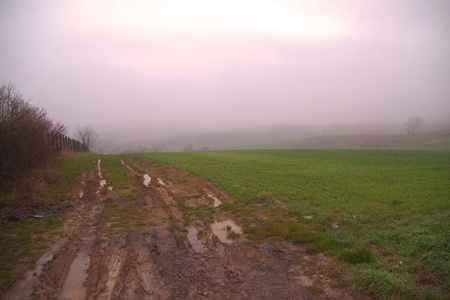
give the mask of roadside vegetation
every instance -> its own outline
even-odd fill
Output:
[[[450,201],[448,151],[384,150],[282,150],[169,153],[141,153],[134,156],[172,165],[213,182],[238,200],[235,204],[223,204],[220,208],[231,212],[241,220],[247,238],[256,241],[268,237],[276,241],[286,240],[304,244],[309,254],[323,253],[334,258],[337,266],[343,270],[343,281],[335,284],[351,284],[379,297],[424,298],[446,298],[450,290],[449,273],[450,220],[449,211]]]
[[[48,118],[46,111],[42,108],[31,104],[20,94],[12,83],[0,85],[0,192],[11,190],[13,195],[18,191],[27,192],[31,188],[26,179],[34,176],[33,171],[40,168],[46,167],[54,161],[60,151],[50,145],[49,134],[64,134],[68,131],[65,126],[59,122],[55,122]]]
[[[39,169],[34,172],[39,172],[38,181],[32,182],[35,186],[33,193],[28,193],[26,199],[23,199],[23,192],[14,196],[15,205],[4,203],[5,199],[10,199],[11,195],[4,192],[0,202],[1,208],[0,223],[1,227],[0,242],[0,291],[19,273],[28,269],[33,270],[37,259],[44,251],[48,251],[50,245],[63,238],[61,228],[64,218],[64,212],[70,205],[66,192],[74,188],[78,191],[80,187],[72,187],[70,185],[74,178],[85,171],[94,170],[93,160],[96,155],[89,153],[82,154],[67,154],[60,156],[53,169]]]

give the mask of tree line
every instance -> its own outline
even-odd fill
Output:
[[[75,138],[81,140],[78,141],[67,137],[68,130],[66,126],[60,122],[51,120],[48,116],[44,108],[28,103],[11,82],[0,86],[0,190],[15,188],[16,184],[32,173],[36,169],[47,167],[53,163],[62,149],[77,151],[88,151],[94,144],[97,138],[96,134],[90,126],[78,127],[75,131]],[[86,128],[90,136],[88,140],[85,138]],[[80,139],[80,135],[84,138]]]

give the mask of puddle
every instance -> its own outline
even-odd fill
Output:
[[[143,184],[148,187],[151,181],[151,177],[147,174],[145,174],[144,176],[143,174],[144,180]]]
[[[198,239],[198,234],[196,228],[195,228],[191,226],[191,227],[188,228],[188,231],[187,238],[191,245],[195,253],[203,253],[207,251],[207,247]]]
[[[109,186],[108,189],[110,191],[112,191],[113,190],[113,186]]]
[[[161,185],[165,186],[165,183],[159,178],[157,178],[158,183]]]
[[[79,199],[83,199],[82,198],[84,194],[83,193],[83,191],[80,191],[79,195]]]
[[[87,277],[87,272],[90,260],[90,256],[86,253],[79,252],[72,264],[68,273],[67,277],[65,281],[60,295],[58,299],[60,300],[73,299],[84,299],[86,294],[86,288],[83,284]]]
[[[96,194],[100,193],[100,191],[106,184],[106,180],[102,179],[104,180],[101,180],[99,184],[100,184],[100,188],[96,191]]]
[[[100,168],[101,159],[98,159],[97,164],[98,174],[99,178],[102,178],[101,167]]]
[[[212,195],[208,194],[208,197],[212,198],[213,200],[214,198],[214,202],[213,207],[217,207],[223,203],[216,197]]]
[[[219,222],[215,221],[212,225],[211,223],[211,228],[214,234],[218,237],[221,242],[229,244],[233,243],[233,240],[227,238],[228,231],[227,228],[228,226],[232,227],[230,231],[233,231],[238,234],[242,234],[242,232],[241,227],[237,226],[235,223],[230,220],[224,220],[226,221]]]
[[[36,270],[27,271],[24,276],[22,280],[18,281],[10,290],[3,294],[4,299],[18,300],[21,299],[28,299],[31,295],[34,282],[37,277],[42,271],[46,263],[53,259],[53,254],[54,250],[49,250],[42,256],[37,260],[36,265]]]

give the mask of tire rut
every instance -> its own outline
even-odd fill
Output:
[[[283,251],[274,252],[272,242],[249,243],[241,236],[222,242],[210,226],[217,221],[229,221],[239,224],[236,218],[213,205],[219,201],[233,203],[233,199],[209,183],[172,167],[157,165],[151,162],[139,164],[128,158],[123,158],[121,171],[129,173],[134,181],[132,189],[137,189],[141,195],[138,199],[124,201],[120,196],[120,192],[102,188],[97,194],[99,179],[81,183],[84,191],[82,200],[78,191],[74,192],[75,208],[68,216],[64,226],[68,241],[58,249],[37,278],[30,299],[265,299],[352,299],[352,296],[335,289],[325,293],[313,293],[309,290],[312,280],[305,282],[304,262]],[[160,180],[151,180],[148,187],[142,184],[142,173]],[[97,171],[101,174],[101,160],[96,160],[91,176]],[[130,218],[121,220],[120,212],[134,211]],[[76,287],[66,287],[73,278],[77,278]],[[203,251],[198,251],[195,246],[200,246]],[[83,181],[90,176],[82,175]]]

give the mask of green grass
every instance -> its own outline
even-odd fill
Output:
[[[348,270],[349,277],[355,285],[381,297],[392,293],[400,297],[406,295],[431,298],[444,298],[449,291],[450,249],[450,182],[450,155],[449,151],[417,150],[364,149],[360,150],[279,150],[170,153],[147,153],[134,155],[178,167],[215,183],[238,200],[235,205],[222,204],[220,208],[248,220],[256,210],[272,217],[260,222],[258,227],[245,227],[243,232],[252,238],[286,238],[298,243],[306,243],[308,253],[322,252],[333,257]],[[303,217],[313,216],[312,221]],[[400,260],[404,263],[400,266],[396,266]],[[424,281],[425,277],[432,280]]]
[[[443,139],[435,140],[425,143],[424,144],[410,147],[411,149],[418,150],[425,150],[444,151],[450,151],[450,138],[446,138],[448,139]]]
[[[118,190],[125,190],[130,188],[130,183],[131,177],[125,166],[120,161],[122,156],[112,155],[97,155],[101,160],[101,164],[102,172],[103,177],[107,178],[109,182],[114,185],[114,188]]]

